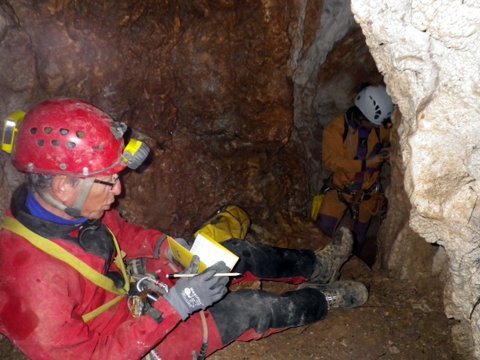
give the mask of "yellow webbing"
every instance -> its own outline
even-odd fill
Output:
[[[83,315],[82,316],[83,322],[87,322],[91,320],[102,313],[110,308],[120,301],[124,296],[125,295],[119,295],[114,298],[108,302],[89,312]]]
[[[108,229],[112,235],[117,255],[114,260],[114,262],[121,272],[124,279],[125,284],[122,289],[115,287],[114,282],[109,278],[98,272],[60,246],[53,242],[33,232],[27,228],[16,219],[9,217],[5,217],[2,227],[19,235],[37,248],[57,259],[71,266],[92,283],[118,296],[90,312],[83,315],[82,318],[85,322],[89,321],[117,303],[128,293],[130,286],[129,280],[118,243],[112,232]]]

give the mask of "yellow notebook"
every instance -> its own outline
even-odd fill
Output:
[[[200,260],[199,273],[203,272],[208,267],[220,261],[224,261],[227,266],[232,270],[239,258],[233,253],[219,243],[205,235],[198,234],[190,250],[188,250],[181,245],[174,239],[170,237],[167,238],[172,254],[173,258],[183,266],[188,267],[191,262],[193,255],[199,256]]]

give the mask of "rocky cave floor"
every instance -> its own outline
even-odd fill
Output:
[[[455,321],[447,319],[443,312],[442,295],[442,288],[437,282],[427,278],[423,283],[414,285],[405,281],[395,281],[378,272],[371,270],[355,256],[342,268],[342,278],[363,281],[370,289],[369,301],[361,308],[332,311],[326,320],[312,325],[288,330],[259,341],[234,343],[211,356],[211,360],[232,360],[283,359],[287,360],[314,359],[342,360],[399,359],[420,360],[463,359],[455,350],[450,334]],[[16,360],[25,359],[5,338],[0,343],[0,358],[4,360]],[[262,288],[274,291],[288,290],[288,285],[272,283],[263,283]]]
[[[456,352],[451,337],[451,327],[456,321],[447,319],[443,312],[442,289],[440,285],[430,279],[421,284],[413,285],[406,281],[395,281],[369,268],[354,256],[342,269],[342,279],[352,279],[364,282],[370,290],[369,301],[362,308],[335,310],[331,311],[326,320],[309,326],[288,330],[259,341],[243,343],[237,342],[211,356],[215,360],[270,360],[283,359],[287,360],[314,359],[356,360],[397,359],[421,360],[462,359]]]

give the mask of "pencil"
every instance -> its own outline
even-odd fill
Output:
[[[179,274],[167,274],[166,277],[170,279],[175,278],[180,278],[193,277],[198,275],[200,274],[183,274],[177,273]],[[226,276],[232,277],[241,276],[242,274],[243,273],[234,272],[232,273],[217,273],[213,276],[215,277]]]

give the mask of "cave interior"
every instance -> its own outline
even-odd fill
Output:
[[[7,0],[0,3],[0,115],[4,119],[12,111],[29,109],[44,99],[58,97],[81,98],[103,109],[115,119],[127,123],[135,136],[148,144],[153,151],[147,166],[123,176],[124,190],[116,205],[125,218],[146,227],[159,228],[173,236],[191,239],[195,230],[220,207],[227,204],[236,204],[248,212],[252,223],[247,240],[276,246],[314,249],[320,246],[318,229],[309,218],[311,200],[319,191],[327,174],[321,163],[322,131],[330,119],[349,108],[358,89],[366,83],[385,83],[390,92],[394,82],[373,57],[363,29],[353,16],[350,1],[233,1],[229,0],[155,1],[148,0],[84,1],[39,1]],[[411,203],[405,187],[405,160],[401,149],[403,116],[398,105],[393,116],[392,156],[384,177],[389,206],[387,217],[370,232],[374,246],[368,268],[359,258],[354,259],[346,271],[355,278],[366,279],[381,276],[382,286],[405,281],[405,292],[419,292],[425,283],[435,284],[437,322],[430,323],[443,337],[427,326],[424,330],[443,340],[432,344],[433,354],[471,353],[473,346],[468,322],[459,315],[446,317],[443,307],[444,288],[449,280],[448,259],[442,246],[427,241],[409,226]],[[24,179],[12,168],[7,154],[1,154],[0,186],[2,214],[8,207],[11,193]],[[380,337],[370,345],[379,349],[384,347],[389,359],[413,358],[427,359],[399,345],[394,346]],[[217,359],[248,358],[249,349],[232,346],[217,355]],[[304,352],[297,348],[291,358],[302,358],[316,350],[304,346]],[[338,358],[350,360],[354,345],[349,343],[347,352]],[[339,350],[322,348],[323,354],[335,354]],[[343,321],[378,321],[361,317]],[[456,330],[458,341],[451,345]]]

